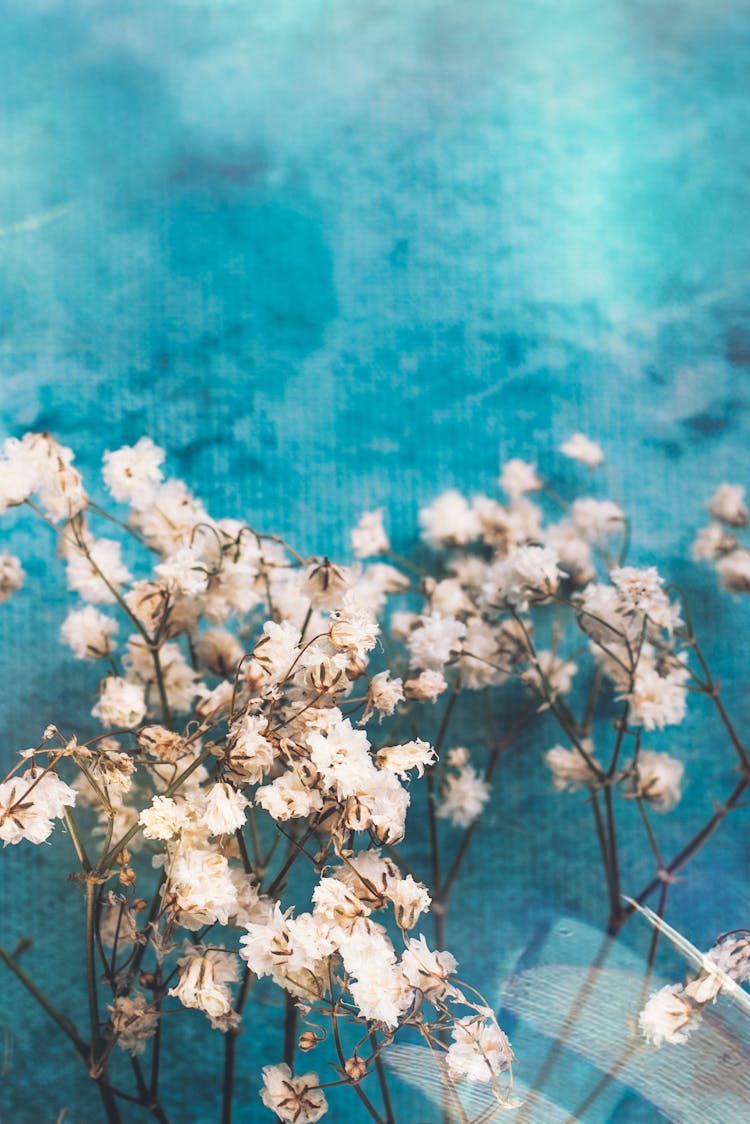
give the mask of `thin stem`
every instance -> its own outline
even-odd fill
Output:
[[[373,1051],[373,1056],[381,1094],[385,1115],[386,1124],[396,1124],[395,1116],[387,1080],[387,1076],[383,1064],[381,1054],[382,1048],[378,1043],[376,1034],[372,1029],[369,1033],[369,1038]]]

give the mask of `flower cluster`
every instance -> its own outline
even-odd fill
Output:
[[[693,556],[696,561],[713,563],[723,588],[733,593],[750,593],[750,550],[739,541],[738,532],[748,527],[750,516],[745,500],[745,488],[740,484],[723,483],[716,490],[708,505],[711,521],[700,530],[693,544]]]
[[[623,920],[613,793],[638,806],[661,873],[663,865],[647,816],[670,811],[681,799],[684,765],[677,755],[644,745],[684,720],[689,689],[719,699],[681,606],[654,565],[627,565],[628,524],[621,506],[597,494],[563,502],[547,489],[536,465],[516,458],[501,467],[498,496],[447,491],[419,511],[423,568],[393,553],[382,510],[365,512],[351,534],[352,563],[302,557],[282,540],[234,519],[214,519],[182,481],[164,475],[165,454],[148,439],[104,454],[103,479],[113,501],[128,509],[111,523],[130,537],[98,534],[100,511],[89,499],[70,452],[45,433],[5,442],[0,465],[0,510],[27,504],[56,534],[74,604],[59,635],[74,657],[101,669],[91,716],[103,729],[87,739],[49,727],[0,784],[0,840],[43,843],[63,818],[80,862],[86,897],[92,1071],[106,1094],[106,1062],[115,1045],[136,1059],[150,1049],[158,1060],[164,1016],[178,1008],[197,1011],[226,1038],[225,1096],[231,1105],[233,1049],[252,981],[266,980],[281,991],[286,1009],[285,1060],[263,1069],[262,1103],[281,1120],[312,1124],[327,1113],[329,1087],[362,1084],[380,1064],[380,1055],[405,1027],[443,1056],[445,1080],[488,1085],[499,1106],[509,1105],[513,1052],[490,1007],[457,976],[458,964],[444,940],[447,903],[481,816],[493,799],[493,778],[502,754],[528,722],[554,720],[562,733],[545,758],[556,791],[584,791],[592,808],[606,874],[612,932]],[[715,968],[689,984],[661,990],[641,1014],[641,1029],[651,1041],[680,1041],[714,991]],[[701,537],[729,589],[742,587],[720,569],[728,558],[739,574],[743,552],[729,531],[748,522],[741,490],[724,485],[710,504],[715,523]],[[426,816],[433,860],[429,887],[400,851],[412,803]],[[577,433],[559,448],[589,480],[605,459],[598,444]],[[322,1048],[325,1040],[337,1050],[329,1082],[330,1065],[294,1075],[294,1053]],[[0,602],[22,586],[23,571],[16,557],[1,554]],[[496,729],[497,693],[511,693],[518,724]],[[459,739],[449,728],[461,696],[473,716]],[[97,1010],[97,974],[109,990],[106,1013]],[[747,956],[726,947],[722,959],[747,965]],[[455,847],[453,862],[439,863],[437,853]],[[309,1027],[292,1043],[297,1018]]]

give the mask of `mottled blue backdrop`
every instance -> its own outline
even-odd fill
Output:
[[[747,718],[745,612],[688,560],[690,541],[714,482],[745,478],[750,336],[748,277],[750,9],[738,0],[604,0],[281,0],[161,0],[2,0],[0,15],[0,436],[47,428],[76,449],[79,466],[95,474],[103,450],[149,433],[216,514],[245,514],[258,526],[284,532],[305,551],[346,552],[347,530],[362,508],[387,505],[397,546],[409,548],[417,506],[446,485],[492,489],[501,456],[524,455],[559,475],[554,445],[581,428],[607,449],[612,493],[634,514],[634,559],[655,560],[694,593],[696,617],[736,713]],[[585,815],[576,799],[552,798],[536,742],[510,764],[492,830],[471,868],[456,916],[473,910],[482,926],[453,923],[451,942],[488,989],[546,919],[567,912],[602,922],[590,851],[570,827]],[[79,724],[94,673],[69,664],[56,636],[65,603],[49,583],[53,546],[25,521],[9,519],[7,541],[29,564],[28,590],[0,611],[3,755],[34,741],[47,719]],[[98,1111],[69,1055],[5,977],[5,1123],[41,1120],[94,1121]],[[51,853],[41,848],[3,856],[3,929],[36,937],[37,955],[54,954],[61,1001],[73,1007],[58,966],[79,922],[76,892],[42,874]],[[745,834],[739,817],[693,866],[670,915],[699,943],[748,920]],[[685,808],[661,829],[666,851],[706,817],[710,791],[727,791],[733,758],[702,711],[675,738],[690,780]],[[213,1121],[212,1054],[190,1059],[206,1072],[202,1100],[173,1101],[185,1122]],[[245,1057],[245,1121],[261,1117],[251,1089],[260,1062],[278,1058],[278,1041],[257,1043]],[[627,1099],[586,1119],[652,1120]],[[487,894],[487,863],[503,886]]]

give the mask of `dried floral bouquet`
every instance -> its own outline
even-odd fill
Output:
[[[625,566],[629,524],[615,502],[585,497],[565,503],[551,520],[531,495],[546,490],[533,465],[510,460],[499,478],[506,500],[447,491],[420,513],[425,566],[393,554],[380,511],[365,513],[352,534],[354,565],[301,557],[292,547],[235,519],[213,519],[180,480],[163,478],[164,453],[147,438],[104,455],[104,480],[112,499],[130,510],[122,520],[90,501],[70,451],[45,433],[6,441],[0,463],[0,511],[23,505],[56,534],[70,589],[82,599],[62,623],[61,636],[76,658],[100,661],[104,671],[92,714],[107,731],[87,739],[49,724],[0,785],[0,837],[5,844],[43,843],[62,819],[56,842],[72,851],[82,898],[81,982],[88,998],[88,1027],[78,1026],[36,985],[24,944],[0,955],[67,1037],[98,1089],[107,1121],[120,1121],[137,1104],[162,1123],[169,1120],[160,1066],[162,1036],[181,1034],[174,1011],[195,1007],[224,1038],[224,1071],[217,1074],[217,1121],[233,1119],[238,1038],[256,980],[268,976],[284,994],[283,1061],[263,1069],[259,1098],[280,1121],[306,1124],[326,1115],[330,1088],[347,1085],[373,1121],[395,1122],[386,1051],[397,1036],[422,1042],[439,1074],[444,1119],[470,1120],[460,1090],[477,1085],[488,1092],[478,1122],[514,1107],[511,1047],[489,1004],[458,973],[458,962],[445,947],[445,917],[502,755],[541,713],[555,717],[563,740],[545,753],[555,789],[583,792],[602,858],[612,935],[653,894],[660,919],[676,876],[741,800],[750,783],[750,762],[694,634],[686,608],[655,569]],[[682,722],[691,692],[709,699],[736,759],[737,781],[696,836],[672,859],[662,855],[651,819],[680,800],[683,765],[677,757],[647,749],[648,734]],[[642,1011],[639,1033],[654,1045],[682,1040],[723,987],[748,975],[747,939],[735,934],[686,987],[656,992]],[[712,523],[696,538],[695,557],[713,561],[724,585],[736,593],[750,589],[750,555],[735,535],[749,521],[741,487],[722,484],[710,504]],[[656,872],[647,886],[633,888],[621,868],[617,816],[619,799],[636,804]],[[424,784],[431,869],[413,872],[400,851],[408,808],[418,784]],[[453,741],[452,724],[461,695],[471,696],[488,729],[483,761]],[[578,433],[560,449],[593,473],[604,460],[599,446]],[[23,571],[17,558],[0,554],[0,600],[22,586]],[[610,712],[611,745],[593,743],[595,712]],[[516,683],[527,701],[503,710],[497,700]],[[322,1061],[306,1072],[299,1055],[309,1053]],[[136,578],[122,555],[138,554]]]

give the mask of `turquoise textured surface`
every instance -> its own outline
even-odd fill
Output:
[[[419,505],[447,486],[492,491],[502,457],[535,458],[561,491],[580,479],[553,451],[575,429],[605,445],[612,495],[633,514],[633,560],[658,564],[694,595],[696,620],[740,723],[748,718],[746,608],[717,591],[713,577],[689,561],[689,545],[715,482],[747,479],[750,243],[747,239],[750,11],[736,0],[512,2],[495,0],[291,0],[263,6],[240,0],[105,3],[101,0],[4,0],[0,36],[0,379],[0,436],[49,428],[93,480],[103,451],[149,433],[215,514],[247,515],[256,526],[285,533],[302,550],[348,555],[347,532],[362,509],[386,505],[397,549],[410,549]],[[602,922],[593,854],[570,827],[581,805],[551,795],[537,738],[511,760],[448,928],[451,945],[486,990],[561,913]],[[25,592],[0,609],[2,753],[7,761],[51,719],[71,728],[87,713],[96,673],[71,664],[57,638],[67,599],[51,581],[54,549],[26,520],[3,521],[2,543],[22,556],[30,574]],[[43,1120],[96,1121],[98,1109],[65,1048],[6,979],[0,1021],[9,1044],[0,1121]],[[697,860],[675,895],[672,919],[700,945],[749,919],[740,817]],[[53,881],[47,848],[3,854],[2,926],[34,936],[39,957],[72,948],[79,916],[73,888]],[[698,709],[671,741],[686,763],[688,786],[683,808],[660,827],[668,851],[705,818],[709,793],[727,791],[733,761],[705,710]],[[175,1118],[197,1124],[215,1120],[217,1047],[195,1031],[189,1065],[204,1085],[187,1100],[179,1077],[170,1092]],[[253,1089],[259,1065],[278,1059],[279,1042],[255,1027],[243,1051],[242,1120],[262,1119]],[[635,1098],[592,1111],[590,1122],[654,1119]],[[62,1005],[76,1006],[65,978],[52,968]],[[487,869],[502,883],[488,894]]]

